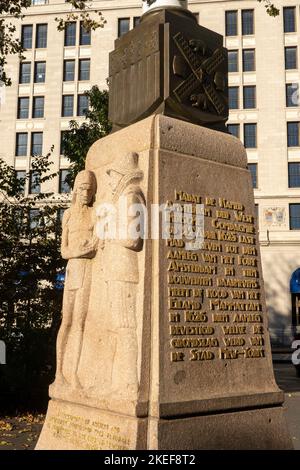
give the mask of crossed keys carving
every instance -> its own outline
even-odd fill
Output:
[[[226,113],[226,105],[218,91],[224,91],[225,87],[225,78],[223,73],[218,71],[219,67],[226,61],[226,50],[223,48],[216,49],[212,56],[207,59],[201,59],[201,56],[196,53],[199,49],[192,46],[195,41],[189,41],[185,39],[183,35],[179,32],[173,38],[177,46],[192,72],[189,77],[180,84],[174,91],[175,96],[182,103],[188,96],[191,101],[197,102],[192,106],[200,106],[201,102],[203,108],[207,110],[207,99],[211,102],[218,115],[222,115]],[[193,94],[202,85],[205,95],[197,94]],[[203,51],[205,47],[203,43]]]

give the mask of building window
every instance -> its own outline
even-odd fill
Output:
[[[29,194],[38,194],[41,192],[40,175],[38,172],[32,171],[30,173]]]
[[[286,84],[286,106],[289,107],[297,107],[299,104],[298,99],[299,101],[298,88],[298,84],[296,83],[292,84]]]
[[[34,156],[41,156],[43,153],[43,133],[41,132],[33,132],[31,136],[31,155]]]
[[[244,124],[244,144],[245,148],[256,148],[257,146],[257,126],[256,124],[248,123],[246,124]]]
[[[32,49],[32,44],[33,30],[33,26],[31,25],[23,25],[22,28],[21,42],[23,49]]]
[[[287,125],[287,143],[288,147],[298,147],[299,145],[299,122],[288,122]]]
[[[228,124],[227,127],[229,133],[234,136],[238,138],[240,137],[240,125],[238,124]]]
[[[61,131],[60,149],[60,155],[64,155],[65,153],[65,141],[66,137],[73,131]]]
[[[67,181],[67,178],[70,173],[70,171],[68,170],[60,170],[59,188],[59,192],[63,194],[70,193],[71,189],[71,188]]]
[[[65,47],[70,46],[75,46],[76,44],[76,22],[67,22],[65,28],[65,34],[64,43]]]
[[[28,133],[17,133],[16,136],[16,153],[15,151],[16,156],[27,156],[27,149],[28,137]]]
[[[243,101],[244,109],[251,109],[256,108],[256,86],[244,86],[243,89]]]
[[[254,33],[254,10],[242,10],[242,35],[253,35]]]
[[[36,97],[35,98],[34,96],[33,101],[32,118],[43,118],[44,116],[44,97],[40,96]]]
[[[243,51],[243,71],[246,72],[255,71],[255,50],[253,49],[246,49],[244,50]]]
[[[72,95],[65,95],[63,96],[62,105],[62,117],[70,117],[74,115],[74,96]]]
[[[228,51],[228,72],[238,72],[238,51],[236,50],[232,50]]]
[[[80,24],[80,45],[91,45],[91,30],[87,30],[84,26],[84,24],[82,21]]]
[[[237,36],[238,32],[237,19],[237,11],[226,11],[225,14],[226,32],[226,36]]]
[[[300,188],[300,163],[298,162],[296,163],[289,163],[288,166],[288,172],[289,188]]]
[[[134,17],[133,19],[133,23],[134,27],[138,26],[140,23],[140,17]]]
[[[30,83],[31,79],[31,63],[23,62],[21,63],[20,63],[19,82],[21,84],[26,84]]]
[[[88,111],[89,105],[89,101],[88,96],[84,95],[78,95],[78,101],[77,112],[77,116],[85,116],[86,112]]]
[[[250,171],[252,179],[252,184],[253,188],[257,188],[257,165],[256,163],[254,164],[248,164],[248,168]]]
[[[64,82],[69,81],[74,81],[75,79],[75,60],[65,60],[64,63],[64,69],[63,78]]]
[[[290,222],[290,230],[300,230],[300,204],[289,204]]]
[[[36,48],[46,48],[47,46],[47,37],[48,25],[46,24],[38,24],[36,30]]]
[[[29,117],[29,97],[20,97],[18,100],[18,119],[28,119]]]
[[[43,83],[45,82],[46,74],[46,62],[35,62],[35,67],[34,82],[37,83]]]
[[[295,7],[284,7],[283,9],[284,27],[284,31],[285,33],[294,32],[296,31],[296,26],[295,11]]]
[[[30,209],[29,212],[29,226],[31,230],[33,230],[37,228],[41,225],[41,220],[40,211],[37,209]]]
[[[15,175],[19,185],[19,189],[18,193],[24,195],[25,193],[26,175],[26,171],[15,171]]]
[[[81,59],[79,62],[79,80],[82,81],[86,81],[90,80],[90,59]]]
[[[239,109],[239,87],[230,87],[228,88],[229,98],[229,109]]]
[[[127,33],[129,31],[130,27],[130,18],[119,18],[118,21],[118,37],[120,37]]]
[[[285,47],[285,68],[286,70],[293,69],[297,69],[297,47],[295,46],[293,47]]]

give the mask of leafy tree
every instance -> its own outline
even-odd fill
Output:
[[[24,17],[24,12],[31,6],[32,0],[0,0],[0,80],[7,86],[11,85],[11,80],[7,75],[5,71],[5,66],[7,63],[7,56],[11,54],[19,54],[21,59],[24,50],[19,39],[15,37],[16,29],[17,29],[15,24],[13,24],[12,19],[20,19]],[[66,0],[72,7],[72,9],[65,18],[56,18],[58,25],[58,30],[63,30],[67,21],[80,19],[83,21],[84,27],[88,30],[94,30],[100,27],[103,27],[106,22],[100,11],[92,9],[92,0]],[[75,14],[77,10],[79,14]]]
[[[91,90],[85,93],[89,100],[89,108],[85,113],[86,121],[80,125],[77,121],[74,120],[70,121],[69,131],[64,134],[63,140],[64,154],[71,162],[69,183],[71,186],[77,174],[77,173],[85,168],[85,161],[87,153],[94,142],[108,134],[111,130],[111,125],[108,119],[108,93],[106,90],[102,91],[97,86],[93,86]]]
[[[0,159],[0,339],[6,342],[7,350],[7,365],[0,368],[0,385],[1,395],[6,392],[11,404],[15,402],[20,406],[35,402],[35,393],[46,402],[48,385],[53,379],[55,359],[55,342],[61,314],[62,286],[59,281],[59,276],[63,273],[65,264],[60,255],[60,226],[58,215],[66,205],[67,200],[58,200],[51,192],[24,196],[24,186],[33,183],[29,173],[19,180],[14,169],[8,165]],[[49,155],[34,158],[32,165],[36,184],[44,183],[58,175],[50,172]],[[1,404],[7,407],[7,401],[2,399]]]
[[[279,9],[270,1],[272,0],[258,0],[258,2],[263,3],[264,3],[264,5],[268,14],[271,16],[275,17],[279,15],[280,13]]]

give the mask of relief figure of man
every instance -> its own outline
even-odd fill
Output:
[[[112,358],[112,365],[109,371],[110,377],[110,390],[117,395],[129,395],[136,394],[138,390],[138,375],[137,371],[138,351],[136,305],[137,289],[139,281],[138,254],[143,248],[143,240],[141,236],[133,237],[128,237],[105,240],[103,252],[103,262],[104,276],[106,283],[106,289],[108,312],[108,339],[110,346]],[[143,173],[138,167],[138,154],[130,153],[110,166],[107,172],[111,192],[110,198],[116,207],[120,198],[126,199],[128,208],[145,205],[145,199],[139,183],[143,177]],[[128,228],[135,217],[129,211],[126,216]]]
[[[91,284],[91,263],[96,253],[98,241],[94,234],[96,221],[93,207],[96,191],[96,179],[94,173],[90,171],[82,171],[76,176],[71,207],[65,211],[63,219],[63,226],[61,252],[64,259],[68,260],[63,302],[63,317],[57,340],[57,363],[56,380],[53,385],[67,385],[74,389],[80,389],[81,385],[78,379],[77,371],[82,349],[85,322],[88,308]]]

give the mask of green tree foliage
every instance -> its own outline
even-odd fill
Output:
[[[93,86],[91,90],[85,93],[89,100],[89,108],[85,113],[86,121],[80,125],[74,120],[70,121],[70,130],[64,134],[63,142],[64,154],[71,162],[69,185],[72,185],[77,173],[85,168],[86,155],[93,143],[105,136],[111,131],[111,125],[108,119],[108,93],[106,90],[102,91],[97,86]]]
[[[46,402],[48,385],[53,380],[55,359],[55,342],[61,314],[62,290],[57,276],[64,272],[65,264],[60,255],[60,243],[61,233],[59,216],[66,204],[49,193],[24,196],[24,186],[30,184],[30,175],[26,174],[24,178],[17,179],[14,168],[7,165],[4,161],[0,159],[0,339],[6,343],[7,351],[7,365],[0,368],[0,386],[1,404],[7,407],[7,401],[2,398],[6,393],[11,404],[15,401],[20,406],[35,401],[34,393]],[[34,158],[32,165],[35,176],[40,183],[44,183],[58,175],[50,172],[49,155]]]
[[[267,13],[271,16],[275,17],[279,15],[280,13],[279,9],[270,1],[272,0],[258,0],[258,2],[263,3],[266,9]]]

